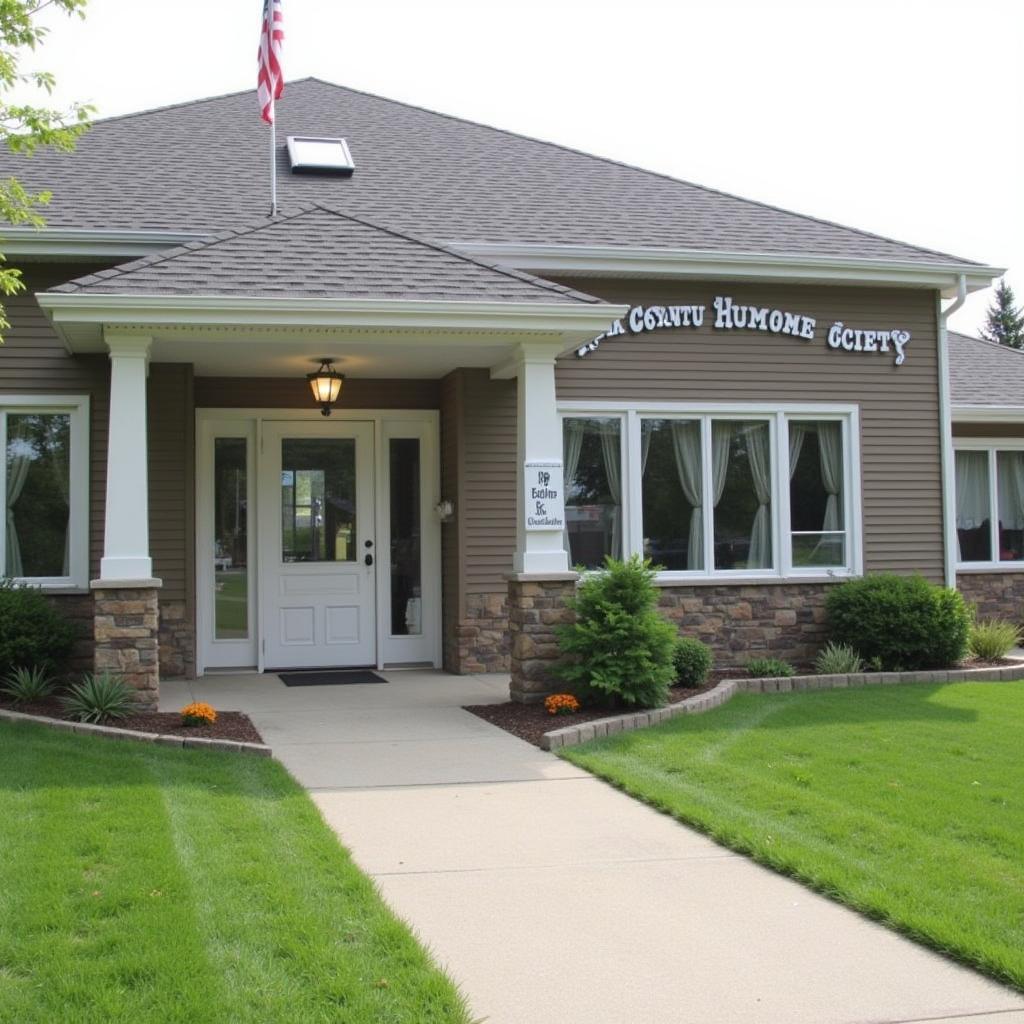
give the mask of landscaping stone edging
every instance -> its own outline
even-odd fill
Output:
[[[204,738],[200,736],[188,737],[135,731],[116,727],[82,723],[0,709],[0,721],[29,722],[59,730],[114,739],[151,743],[182,748],[216,750],[234,753],[241,753],[264,757],[272,757],[272,750],[268,745],[220,739]]]
[[[738,692],[766,693],[799,692],[811,690],[908,683],[943,683],[953,681],[1011,681],[1024,680],[1024,660],[1019,665],[976,669],[900,672],[860,673],[845,675],[808,675],[783,678],[744,678],[723,680],[707,692],[660,708],[630,713],[548,731],[541,739],[541,748],[550,751],[581,744],[594,739],[653,726],[683,714],[699,714],[724,704]]]

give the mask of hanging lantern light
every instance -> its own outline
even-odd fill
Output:
[[[337,400],[341,392],[344,379],[344,375],[334,370],[330,359],[325,358],[321,360],[319,369],[307,376],[315,402],[320,405],[322,416],[330,416],[332,406]]]

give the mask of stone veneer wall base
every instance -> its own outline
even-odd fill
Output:
[[[549,671],[560,655],[555,630],[556,626],[572,622],[574,615],[566,606],[566,599],[574,595],[578,575],[574,573],[561,573],[548,576],[515,574],[508,577],[508,608],[511,645],[510,666],[510,699],[517,702],[538,703],[558,685]]]
[[[777,693],[864,686],[963,681],[1024,681],[1024,659],[1016,666],[977,669],[876,673],[860,673],[848,675],[812,675],[783,678],[752,678],[725,680],[709,691],[664,707],[616,716],[562,728],[545,733],[540,741],[542,749],[552,751],[581,744],[595,739],[653,726],[680,715],[702,713],[724,704],[739,692],[762,693]]]
[[[95,580],[92,586],[94,601],[94,663],[96,673],[105,673],[122,680],[136,692],[135,704],[141,710],[156,710],[158,702],[159,672],[159,581],[150,581],[138,586],[116,581],[109,588]]]

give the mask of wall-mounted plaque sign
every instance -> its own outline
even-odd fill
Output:
[[[564,529],[565,520],[563,480],[563,468],[561,462],[525,462],[524,468],[525,502],[524,506],[525,530],[530,531]]]
[[[806,341],[814,341],[818,337],[816,319],[808,315],[776,308],[737,304],[730,296],[715,296],[712,303],[713,320],[709,318],[710,327],[718,331],[747,330],[790,336]],[[604,339],[672,328],[701,328],[705,322],[708,307],[701,305],[673,305],[669,306],[633,306],[623,318],[613,322],[609,330],[577,349],[577,356],[582,358],[596,350]],[[901,366],[906,358],[906,347],[910,340],[910,332],[897,329],[853,329],[838,321],[831,326],[825,338],[828,349],[848,352],[892,354],[895,366]]]

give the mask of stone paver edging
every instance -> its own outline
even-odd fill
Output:
[[[908,683],[942,683],[954,681],[1012,681],[1024,679],[1024,660],[1019,665],[990,668],[929,671],[866,673],[843,675],[808,675],[785,678],[743,678],[723,680],[709,691],[661,708],[629,713],[549,731],[541,739],[541,748],[551,751],[584,743],[594,739],[653,726],[680,715],[702,713],[724,704],[738,692],[767,693],[798,692],[811,690]]]
[[[75,722],[48,717],[25,714],[0,708],[0,721],[29,722],[59,730],[114,739],[151,743],[182,748],[214,750],[268,757],[273,754],[268,745],[219,739],[197,737],[183,737],[174,735],[135,731],[116,727]]]

